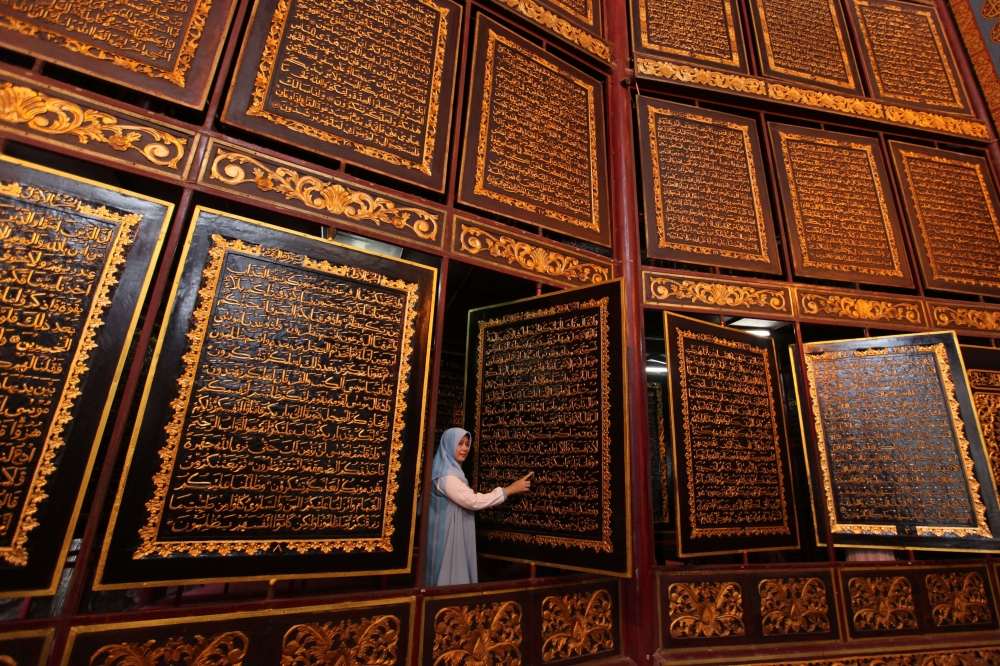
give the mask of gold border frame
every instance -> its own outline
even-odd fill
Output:
[[[121,473],[119,485],[111,511],[91,589],[98,591],[138,588],[161,587],[165,585],[200,584],[211,582],[241,582],[265,580],[312,579],[402,573],[409,573],[412,567],[412,557],[418,505],[417,498],[420,483],[414,483],[414,499],[411,514],[411,526],[406,568],[385,570],[264,575],[242,577],[162,580],[109,584],[102,583],[111,537],[115,528],[127,480],[153,383],[154,372],[150,372],[147,378],[132,436]],[[202,213],[214,214],[261,227],[383,258],[431,271],[434,288],[430,290],[430,313],[435,311],[439,277],[438,268],[402,259],[391,257],[291,230],[237,215],[199,205],[191,213],[191,221],[178,264],[178,272],[184,269],[197,222]],[[428,326],[421,404],[425,406],[429,381],[434,323],[432,316]],[[426,427],[427,410],[422,408],[418,441],[416,479],[420,480],[423,461],[424,432]],[[180,286],[179,275],[175,277],[162,321],[168,322],[173,312]],[[150,363],[151,370],[157,368],[165,336],[160,335]]]
[[[647,2],[654,2],[658,0],[638,0],[639,36],[639,42],[643,48],[696,60],[737,67],[741,67],[740,52],[740,43],[738,39],[735,24],[739,18],[734,21],[733,12],[733,3],[729,0],[723,0],[725,18],[731,56],[729,60],[690,51],[668,47],[652,43],[649,39],[649,26]]]
[[[755,0],[751,7],[755,9],[760,21],[760,27],[763,38],[768,65],[771,70],[793,77],[816,81],[854,92],[858,91],[858,86],[855,80],[848,49],[849,42],[845,43],[840,16],[837,13],[836,0],[827,0],[827,4],[839,47],[841,59],[846,77],[846,81],[840,81],[802,70],[794,70],[776,64],[767,23],[766,11],[764,4],[767,0]]]
[[[65,560],[69,551],[75,525],[78,520],[98,452],[98,445],[102,440],[113,402],[130,351],[128,342],[137,327],[143,308],[144,303],[175,208],[173,203],[151,197],[0,154],[0,161],[92,186],[133,198],[164,206],[166,210],[163,220],[159,221],[159,229],[142,285],[138,293],[136,302],[108,392],[98,426],[96,430],[73,510],[70,516],[57,565],[53,573],[48,589],[0,591],[0,598],[53,595],[57,590],[63,569],[61,565]],[[85,336],[81,336],[74,354],[74,364],[83,361],[88,354],[83,351]],[[23,521],[29,500],[27,496],[19,522]],[[92,303],[90,319],[99,300],[96,295]],[[55,415],[50,428],[54,428],[56,422]],[[41,459],[36,469],[36,477],[41,464]],[[105,278],[109,275],[105,266]],[[113,304],[109,302],[106,307],[111,308]],[[63,393],[68,389],[64,386]]]

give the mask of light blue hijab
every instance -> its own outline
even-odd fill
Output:
[[[470,433],[460,428],[451,428],[443,433],[433,461],[425,573],[425,585],[432,586],[477,583],[478,579],[474,512],[458,506],[436,488],[438,479],[448,476],[455,476],[468,486],[468,481],[459,463],[455,459],[455,449],[464,436],[471,437]]]

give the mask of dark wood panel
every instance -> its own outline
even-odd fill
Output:
[[[436,270],[198,207],[192,223],[140,411],[96,575],[96,587],[109,588],[166,581],[295,578],[409,571],[414,537],[415,476],[421,449],[428,349],[436,288]]]
[[[662,58],[740,73],[749,73],[739,3],[734,0],[630,0],[633,50],[637,53],[657,59]]]
[[[0,597],[54,594],[60,576],[131,338],[173,208],[172,204],[5,157],[0,157],[0,320],[0,472],[3,478],[0,507]]]
[[[474,54],[459,190],[460,202],[601,245],[610,246],[610,227],[604,117],[604,93],[602,83],[480,14],[476,19]]]

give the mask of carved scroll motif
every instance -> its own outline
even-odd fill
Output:
[[[711,306],[730,308],[746,308],[757,307],[770,309],[778,313],[791,313],[787,293],[783,290],[741,286],[729,284],[702,282],[691,280],[660,277],[650,277],[649,282],[650,295],[653,300],[667,301],[672,299]]]
[[[672,473],[670,467],[667,439],[668,435],[665,429],[663,387],[659,382],[647,382],[647,393],[648,432],[650,441],[650,461],[652,481],[652,498],[654,521],[666,524],[671,523],[670,504],[670,489]]]
[[[199,635],[194,637],[194,642],[171,638],[164,644],[157,647],[157,641],[151,640],[141,643],[126,643],[107,645],[96,651],[90,658],[90,666],[241,666],[246,656],[250,640],[241,632],[227,632],[206,638]]]
[[[611,50],[609,45],[597,36],[579,28],[550,11],[533,0],[495,0],[554,32],[568,41],[577,45],[606,62],[611,62]]]
[[[964,45],[971,61],[994,123],[1000,123],[1000,79],[984,37],[985,31],[981,31],[969,0],[949,0],[949,4]],[[995,41],[992,36],[997,32],[997,22],[989,34],[991,41]],[[984,2],[981,11],[992,3]]]
[[[579,593],[562,596],[547,596],[542,603],[542,659],[544,663],[597,653],[614,649],[612,598],[606,590],[597,590],[591,593]]]
[[[517,602],[509,601],[474,606],[446,607],[437,612],[434,619],[434,639],[432,651],[433,666],[462,666],[474,664],[503,664],[507,666],[521,666],[522,618],[522,608]]]
[[[120,125],[116,116],[94,109],[84,108],[72,102],[47,95],[24,86],[19,86],[9,82],[0,82],[0,122],[26,125],[28,129],[47,135],[67,135],[75,137],[82,145],[90,142],[103,143],[120,152],[135,150],[139,152],[152,164],[176,170],[186,152],[187,138],[179,137],[152,127],[136,125]]]
[[[580,259],[506,236],[492,234],[482,229],[464,224],[461,224],[460,251],[475,255],[485,251],[494,257],[504,260],[511,265],[517,265],[524,269],[553,277],[584,283],[599,283],[610,279],[609,269],[593,263],[581,262]]]
[[[390,614],[368,618],[361,618],[357,621],[345,620],[335,624],[329,623],[297,624],[287,631],[282,642],[281,666],[339,666],[394,666],[398,663],[397,652],[400,629],[400,619]]]
[[[833,659],[811,659],[804,661],[769,663],[765,666],[1000,666],[1000,649],[981,648],[969,650],[950,650],[934,652],[900,653],[888,654],[880,653],[874,656],[837,657]]]
[[[982,576],[975,571],[964,574],[956,572],[948,574],[930,574],[926,576],[925,582],[933,619],[936,626],[957,626],[990,623],[992,619],[988,593]]]
[[[683,0],[637,0],[639,20],[639,41],[642,49],[694,60],[707,62],[745,70],[747,65],[741,60],[739,15],[735,13],[735,3],[725,0],[718,2],[690,2]]]
[[[706,638],[733,636],[744,636],[746,632],[744,622],[742,591],[740,584],[733,582],[705,582],[701,583],[671,583],[668,589],[669,603],[670,636],[677,639]]]
[[[804,633],[821,633],[830,631],[830,623],[826,587],[823,581],[818,578],[763,579],[758,585],[761,602],[762,627],[764,636]]]
[[[1000,310],[989,310],[965,307],[955,307],[939,305],[932,305],[932,314],[935,325],[945,327],[953,327],[986,331],[1000,331]]]
[[[984,443],[994,474],[1000,473],[1000,393],[975,391],[973,396],[976,406],[983,436]]]
[[[851,600],[852,621],[854,628],[860,631],[896,631],[908,629],[914,629],[918,627],[911,583],[905,576],[883,577],[851,578],[848,583]]]
[[[904,323],[922,326],[924,322],[923,308],[919,302],[896,302],[862,298],[832,294],[808,293],[800,290],[799,309],[802,315],[825,315],[839,318],[869,321],[882,321]]]

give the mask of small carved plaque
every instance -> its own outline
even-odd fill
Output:
[[[1000,55],[1000,28],[997,28],[1000,13],[996,4],[990,0],[949,0],[948,4],[966,51],[973,67],[991,116],[995,124],[1000,124],[1000,81],[997,60]]]
[[[664,388],[660,382],[649,381],[647,385],[648,436],[649,436],[650,465],[652,481],[652,501],[654,522],[666,527],[674,522],[671,517],[670,500],[672,493],[673,458],[667,444],[668,433],[665,429],[664,406]]]
[[[680,556],[798,548],[799,543],[774,344],[743,332],[672,314],[665,315],[676,477],[676,498],[678,509],[678,552]]]
[[[638,106],[648,252],[650,257],[770,273],[781,273],[756,124],[752,119],[640,97]]]
[[[874,86],[874,97],[889,101],[906,103],[929,109],[969,113],[965,92],[934,6],[919,5],[891,0],[854,0],[849,5],[863,48],[864,62]]]
[[[377,3],[360,0],[325,2],[318,0],[263,0],[257,4],[223,116],[227,123],[436,190],[443,189],[451,122],[455,63],[461,8],[451,0],[388,0]]]
[[[0,41],[4,46],[150,94],[201,109],[205,103],[235,4],[234,0],[190,0],[182,3],[159,0],[136,3],[123,0],[0,0]]]
[[[153,262],[173,208],[171,204],[0,156],[0,476],[0,597],[54,593],[91,470],[92,452],[102,439],[106,413],[136,321],[135,313],[151,278]]]
[[[633,41],[635,52],[653,56],[745,73],[749,72],[748,68],[740,16],[739,3],[731,0],[631,0]]]
[[[668,587],[669,609],[668,613],[670,637],[674,639],[689,639],[738,637],[746,635],[742,590],[740,583],[729,581],[701,582],[673,583]]]
[[[790,237],[795,273],[801,276],[908,287],[913,286],[886,170],[876,139],[782,125],[772,124],[770,128],[778,162],[778,174]]]
[[[863,94],[843,11],[837,0],[751,0],[750,5],[762,54],[760,64],[764,73],[775,78],[796,81],[856,94]]]
[[[911,581],[905,576],[867,576],[849,578],[847,586],[850,597],[852,626],[854,631],[863,632],[895,632],[919,628]]]
[[[981,157],[892,141],[890,145],[899,176],[908,219],[915,239],[926,287],[958,292],[1000,295],[1000,205],[986,160]]]
[[[610,228],[605,148],[603,85],[596,79],[554,57],[480,14],[477,18],[474,62],[459,197],[465,203],[585,240],[610,246]]]
[[[995,494],[968,386],[965,380],[954,333],[931,333],[826,343],[809,343],[804,346],[809,403],[817,439],[819,466],[811,478],[818,479],[817,511],[825,511],[837,545],[917,545],[924,548],[992,549],[998,513]]]

